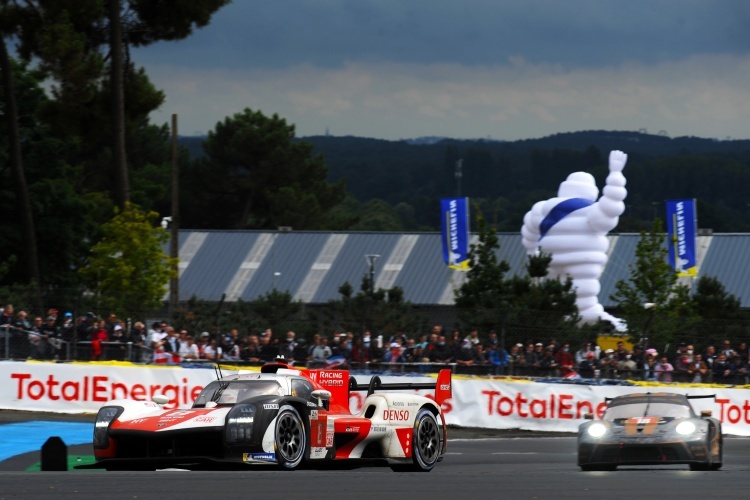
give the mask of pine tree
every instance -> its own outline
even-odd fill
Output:
[[[617,307],[629,325],[629,331],[634,341],[638,341],[642,337],[653,337],[650,332],[655,332],[660,341],[667,343],[676,337],[689,335],[698,319],[689,295],[689,287],[679,284],[677,275],[668,262],[668,251],[665,234],[662,230],[662,221],[657,218],[653,223],[650,231],[642,231],[640,239],[636,247],[636,262],[630,266],[631,275],[628,280],[621,280],[616,283],[616,292],[610,296],[611,300],[617,303]]]

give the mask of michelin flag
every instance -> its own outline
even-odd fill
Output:
[[[465,271],[469,269],[469,259],[468,255],[469,247],[469,219],[468,198],[445,198],[441,200],[441,209],[443,253],[443,259],[450,268]]]
[[[670,200],[666,201],[667,217],[667,225],[669,252],[669,262],[679,277],[697,277],[696,238],[697,223],[695,203],[695,199],[686,199],[684,200]]]

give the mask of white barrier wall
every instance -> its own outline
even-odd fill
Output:
[[[594,413],[600,416],[604,408],[604,398],[635,392],[675,392],[699,395],[716,395],[716,399],[693,399],[695,411],[710,410],[713,416],[721,420],[725,434],[750,436],[750,393],[747,389],[613,386],[596,386],[474,379],[469,380],[453,379],[453,398],[443,404],[447,423],[462,427],[473,427],[546,431],[576,432],[586,413]],[[0,362],[0,409],[70,413],[95,413],[107,400],[121,398],[148,399],[157,393],[170,397],[168,408],[188,408],[203,386],[215,378],[214,370],[207,369],[189,369],[177,367],[152,367],[97,364],[66,364],[23,362]],[[360,410],[364,394],[353,393],[349,403],[353,412]],[[404,381],[404,377],[381,377],[383,382]],[[408,381],[419,382],[435,380],[427,377],[409,377]],[[365,383],[369,377],[357,376],[358,382]],[[430,391],[418,391],[426,395]]]

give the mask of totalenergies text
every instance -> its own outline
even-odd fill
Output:
[[[183,378],[180,384],[152,384],[148,385],[135,383],[131,384],[116,382],[104,375],[96,376],[84,376],[79,379],[61,381],[51,374],[44,379],[39,379],[28,373],[12,373],[11,378],[15,384],[15,395],[18,400],[38,400],[80,402],[99,402],[103,403],[115,399],[149,400],[156,395],[163,395],[168,397],[170,401],[164,407],[168,409],[176,408],[192,404],[204,386],[190,386],[187,379]]]

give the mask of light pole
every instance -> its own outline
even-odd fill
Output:
[[[176,263],[178,256],[178,230],[176,222],[171,216],[162,217],[161,225],[162,229],[170,231],[170,258],[175,262],[173,269],[174,275],[170,277],[168,312],[170,322],[174,321],[174,315],[177,309],[179,289],[179,268]]]
[[[377,260],[380,256],[379,254],[366,254],[365,257],[369,267],[369,289],[371,295],[374,294],[374,284],[375,264]]]
[[[179,229],[180,225],[179,208],[179,198],[178,141],[178,123],[177,114],[172,114],[171,173],[171,217],[169,218],[170,240],[170,257],[173,263],[172,268],[173,275],[170,279],[169,313],[170,323],[174,322],[179,302]]]
[[[648,329],[653,319],[656,306],[656,303],[646,303],[642,305],[645,309],[649,311],[648,316],[644,324],[643,331],[643,337],[641,340],[644,349],[646,349],[648,345]]]

